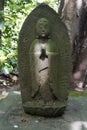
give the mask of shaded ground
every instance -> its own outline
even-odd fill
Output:
[[[86,98],[87,92],[81,96],[81,94],[78,94],[78,95],[76,98],[75,93],[70,93],[69,99],[68,100],[68,104],[65,112],[63,116],[62,117],[54,118],[48,118],[33,116],[25,114],[22,107],[21,97],[20,92],[16,91],[11,91],[13,92],[9,92],[5,97],[0,100],[0,130],[12,130],[16,129],[21,130],[83,130],[87,129],[87,96]]]

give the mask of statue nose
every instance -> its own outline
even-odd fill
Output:
[[[42,32],[45,32],[45,29],[42,29]]]

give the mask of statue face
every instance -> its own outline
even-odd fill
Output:
[[[47,19],[43,18],[42,18],[38,20],[36,26],[37,31],[38,35],[42,37],[46,37],[49,33],[49,23]]]

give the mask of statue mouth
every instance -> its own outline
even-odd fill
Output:
[[[41,36],[44,37],[47,35],[44,33],[42,33]]]

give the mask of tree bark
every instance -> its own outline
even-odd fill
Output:
[[[78,26],[79,20],[79,16],[78,16],[80,12],[81,8],[81,5],[78,9],[77,4],[77,0],[61,0],[61,2],[60,7],[63,6],[61,7],[63,8],[59,8],[59,12],[61,17],[65,23],[67,27],[69,33],[71,44],[73,44],[73,41],[75,37],[78,32]]]
[[[4,8],[4,0],[0,0],[0,10],[3,10]]]
[[[64,1],[66,0],[61,0],[60,2],[60,6],[58,10],[58,14],[60,15],[61,18],[63,7],[64,9]]]
[[[84,78],[86,82],[87,73],[86,75],[87,71],[87,2],[86,2],[87,0],[61,0],[61,4],[59,10],[59,14],[65,23],[67,27],[69,33],[70,39],[70,41],[72,45],[72,53],[73,65],[73,69],[72,71],[73,75],[74,85],[78,86],[77,87],[81,85],[79,85],[81,82],[83,87],[84,85],[83,86],[84,82]]]
[[[0,25],[4,17],[3,15],[4,13],[3,14],[4,10],[4,0],[0,0]],[[0,31],[0,40],[1,42],[1,37],[2,33],[1,32],[1,28]]]

